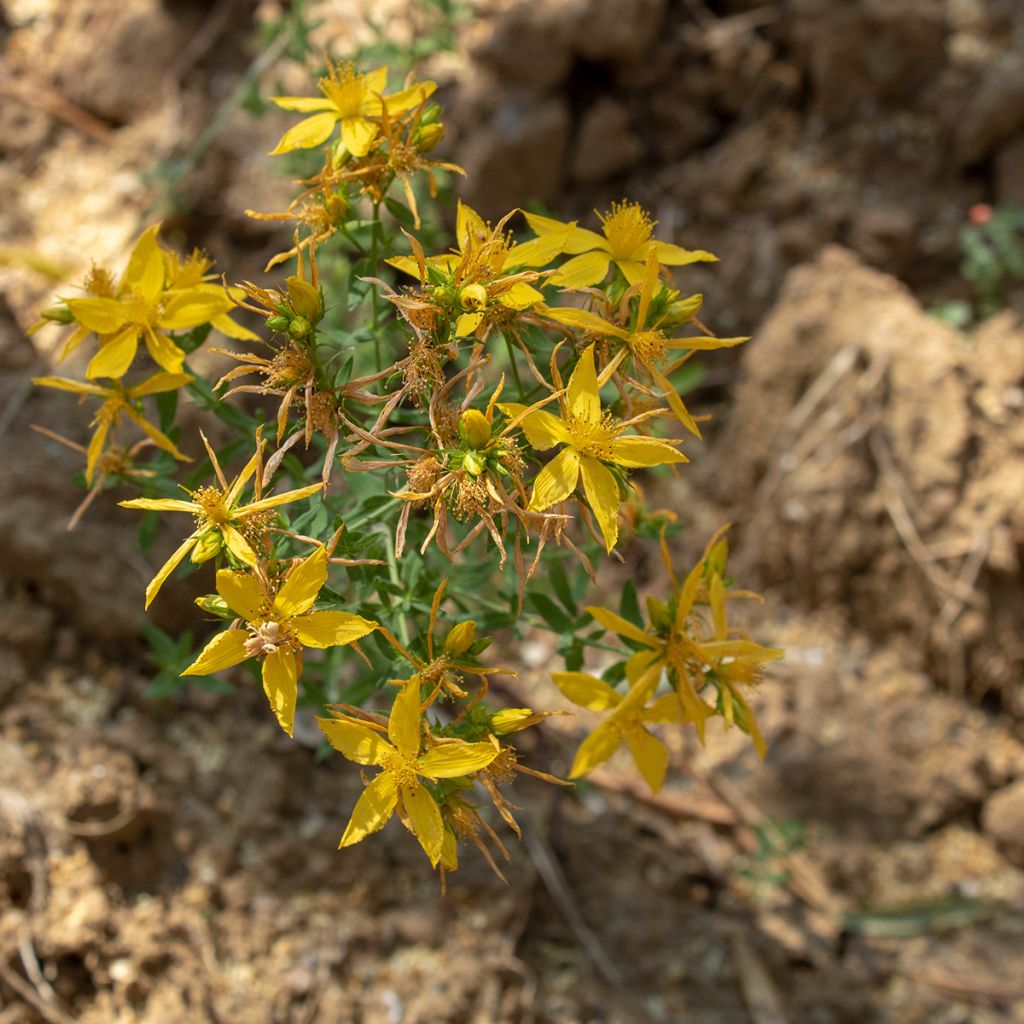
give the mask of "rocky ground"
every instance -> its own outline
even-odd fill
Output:
[[[247,82],[303,82],[284,50],[253,66],[251,4],[5,0],[0,184],[17,200],[0,207],[5,304],[0,322],[0,1024],[243,1024],[269,1022],[598,1022],[984,1024],[1024,1019],[1024,735],[1021,730],[1024,330],[1011,311],[966,336],[928,317],[921,305],[960,295],[955,237],[968,204],[1016,199],[1024,114],[1020,10],[1011,2],[724,3],[604,0],[496,5],[462,27],[459,54],[433,60],[453,112],[452,153],[472,171],[470,199],[492,214],[530,195],[573,217],[629,194],[652,206],[665,236],[717,251],[722,264],[688,283],[706,290],[708,319],[723,329],[761,325],[735,365],[693,397],[717,418],[704,453],[660,500],[682,511],[698,539],[726,516],[735,520],[737,565],[768,594],[756,630],[789,652],[757,697],[770,749],[762,764],[734,733],[674,748],[672,783],[656,801],[640,802],[631,764],[615,761],[596,784],[570,794],[527,781],[516,786],[528,842],[515,843],[506,886],[470,855],[443,897],[401,828],[339,856],[335,845],[358,780],[279,734],[250,690],[151,701],[138,626],[147,569],[115,509],[101,502],[73,535],[62,524],[81,496],[68,481],[74,466],[25,428],[35,420],[75,430],[74,407],[24,387],[52,344],[29,345],[21,332],[60,277],[75,281],[92,258],[111,261],[174,188],[169,231],[208,245],[233,278],[255,275],[279,239],[239,211],[274,208],[290,194],[262,160],[284,122],[250,116],[239,102]],[[322,4],[318,44],[352,46],[355,4]],[[558,744],[540,737],[533,755],[558,773],[582,723],[565,718]],[[524,690],[546,687],[546,648],[529,640]],[[189,626],[188,595],[159,611],[168,630]]]

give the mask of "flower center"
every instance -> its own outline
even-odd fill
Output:
[[[351,63],[343,63],[330,69],[329,76],[319,80],[319,88],[334,104],[342,118],[359,116],[362,112],[366,91],[364,83],[364,76],[358,75]]]
[[[638,248],[649,240],[655,224],[638,203],[613,203],[610,211],[601,217],[604,232],[613,256],[618,259],[627,259],[634,258]]]
[[[401,788],[414,788],[418,783],[418,774],[416,770],[416,760],[408,757],[399,751],[395,750],[385,757],[382,766],[385,771],[391,773],[397,786]]]
[[[196,517],[199,524],[222,524],[228,522],[231,517],[224,501],[224,494],[216,487],[202,487],[192,493],[193,501],[200,507],[200,512]]]
[[[664,356],[666,349],[666,339],[663,333],[658,330],[637,331],[630,335],[627,343],[632,353],[639,362],[646,365],[656,363]]]
[[[597,423],[586,421],[569,414],[566,421],[572,445],[580,454],[590,456],[603,461],[611,461],[611,443],[622,429],[611,415],[606,412]]]
[[[280,648],[289,644],[292,636],[283,624],[270,620],[249,627],[250,636],[243,646],[248,657],[263,657],[273,653]]]

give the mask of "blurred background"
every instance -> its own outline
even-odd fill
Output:
[[[0,960],[0,1024],[249,1024],[253,1022],[662,1022],[701,1024],[1024,1022],[1024,420],[1024,10],[1018,0],[366,0],[0,0]],[[105,494],[73,534],[64,525],[78,501],[78,457],[29,431],[32,421],[77,437],[84,424],[72,401],[33,392],[28,378],[50,367],[59,331],[24,334],[54,293],[79,284],[93,262],[117,266],[143,226],[162,217],[171,244],[206,247],[230,280],[256,279],[289,232],[243,212],[284,210],[295,186],[266,154],[294,118],[269,107],[267,95],[309,95],[323,53],[436,79],[447,115],[443,155],[469,172],[459,194],[488,218],[525,205],[594,226],[593,212],[628,196],[654,212],[658,237],[718,254],[720,263],[686,269],[679,286],[706,294],[702,315],[719,334],[752,333],[748,346],[707,360],[686,401],[715,419],[682,479],[654,487],[653,501],[682,517],[684,548],[695,557],[718,522],[733,520],[734,574],[768,598],[752,624],[758,638],[788,650],[754,698],[770,749],[763,764],[736,733],[676,743],[667,790],[647,798],[629,762],[614,761],[596,784],[564,792],[527,779],[516,786],[525,834],[502,883],[469,854],[443,899],[415,844],[397,826],[340,856],[334,848],[359,780],[281,735],[258,695],[161,687],[159,652],[141,637],[142,593],[159,554],[138,555],[134,525]],[[540,636],[517,646],[524,694],[559,666]],[[566,718],[532,753],[560,773],[583,724]],[[199,628],[187,594],[167,593],[153,620],[172,635]],[[633,550],[625,571],[657,584],[659,568]],[[608,571],[602,585],[615,592],[624,572]]]

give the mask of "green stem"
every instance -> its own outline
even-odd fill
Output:
[[[383,534],[389,571],[389,576],[392,584],[397,585],[402,582],[397,563],[393,541],[389,530],[385,530]],[[410,636],[404,614],[398,614],[397,621],[399,635],[403,645],[408,648],[410,642]]]
[[[371,285],[371,327],[373,332],[375,364],[377,373],[383,369],[382,355],[379,332],[379,299],[377,288]],[[372,274],[376,275],[378,266],[380,246],[380,204],[374,201],[371,234],[371,245],[370,258],[372,266]]]
[[[518,396],[520,403],[525,403],[525,394],[519,371],[518,365],[516,361],[513,343],[507,335],[503,334],[509,358],[512,374],[517,390]]]

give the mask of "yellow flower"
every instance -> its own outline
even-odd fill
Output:
[[[195,517],[196,527],[167,561],[147,587],[145,607],[149,607],[165,581],[185,556],[191,553],[193,562],[202,562],[214,556],[224,547],[239,561],[253,567],[258,559],[250,541],[263,534],[269,524],[267,514],[273,508],[305,498],[321,490],[324,485],[319,483],[264,498],[260,496],[261,474],[256,471],[262,462],[263,440],[258,441],[257,450],[238,476],[229,484],[210,445],[203,435],[203,441],[211,460],[220,486],[207,486],[188,492],[193,500],[140,498],[119,502],[122,507],[146,510],[186,512]],[[240,505],[241,491],[256,474],[256,500]]]
[[[569,380],[565,398],[560,398],[561,415],[557,417],[543,410],[535,410],[522,417],[521,425],[529,443],[536,451],[544,451],[561,444],[563,449],[536,476],[529,505],[529,511],[542,511],[567,498],[575,489],[581,477],[586,498],[596,517],[608,551],[612,550],[618,538],[617,517],[621,498],[618,480],[607,465],[625,468],[647,467],[689,461],[669,441],[638,435],[623,435],[624,429],[650,414],[620,423],[602,411],[594,359],[594,348],[592,344],[582,354]],[[516,403],[503,403],[498,406],[509,418],[521,415],[526,408]]]
[[[388,114],[395,114],[415,107],[434,92],[436,84],[428,81],[418,82],[391,96],[383,96],[387,83],[387,67],[381,67],[364,74],[358,74],[350,61],[329,66],[327,76],[319,79],[318,85],[323,97],[272,97],[272,102],[286,110],[313,114],[286,132],[270,155],[275,155],[318,146],[327,141],[340,121],[342,142],[352,156],[361,157],[366,155],[378,133],[378,126],[373,119],[380,117],[386,108]]]
[[[385,261],[397,269],[418,278],[423,285],[428,284],[428,270],[440,271],[451,277],[451,289],[455,307],[457,337],[465,337],[476,331],[489,315],[505,316],[523,311],[539,304],[544,295],[530,284],[540,276],[535,270],[513,273],[514,268],[542,268],[555,256],[574,226],[565,224],[565,230],[512,247],[503,232],[506,224],[516,211],[507,215],[492,229],[470,206],[458,201],[456,233],[457,246],[454,252],[424,258],[420,249],[415,256],[396,256]]]
[[[328,576],[328,553],[320,547],[290,570],[276,591],[265,584],[256,573],[220,569],[216,581],[217,592],[227,605],[245,624],[245,628],[231,628],[214,636],[193,663],[182,672],[182,676],[210,674],[231,667],[255,656],[262,661],[262,680],[266,695],[281,727],[288,735],[292,736],[297,694],[297,681],[301,672],[303,647],[322,649],[350,644],[378,628],[376,623],[353,614],[333,610],[311,611]]]
[[[599,217],[602,222],[602,234],[574,226],[562,247],[562,251],[573,255],[551,279],[551,283],[572,289],[592,286],[603,280],[613,261],[631,285],[637,283],[643,275],[643,266],[648,252],[652,247],[661,266],[681,266],[695,262],[714,261],[718,258],[703,250],[687,250],[679,246],[650,239],[656,223],[637,203],[612,203],[612,209]],[[570,226],[551,218],[525,213],[527,220],[539,239],[564,232]]]
[[[661,327],[673,314],[673,306],[669,306],[663,315],[653,322],[647,323],[656,289],[660,288],[658,254],[651,248],[646,258],[635,320],[628,326],[615,323],[593,312],[575,307],[558,307],[545,310],[547,315],[558,322],[602,336],[621,340],[620,356],[613,361],[617,364],[627,354],[646,371],[660,389],[679,422],[697,437],[701,436],[698,426],[666,375],[656,364],[669,352],[675,350],[709,350],[735,346],[749,340],[745,337],[721,338],[706,336],[683,338],[668,338]],[[680,359],[669,371],[680,364]]]
[[[736,684],[757,682],[763,663],[784,657],[781,649],[761,646],[744,638],[730,638],[725,615],[725,598],[756,596],[744,591],[727,595],[720,571],[708,571],[708,561],[716,555],[716,546],[727,527],[722,527],[712,538],[702,556],[680,586],[674,574],[663,537],[662,555],[675,587],[670,603],[648,601],[649,625],[645,630],[609,609],[591,605],[585,609],[603,627],[642,648],[627,661],[627,675],[634,678],[645,672],[657,673],[666,672],[678,698],[684,720],[693,722],[703,744],[706,720],[719,712],[729,725],[734,721],[750,734],[761,757],[766,748],[749,705],[736,689]],[[701,620],[693,613],[699,597],[711,606],[715,634],[707,640],[701,635]],[[715,707],[710,707],[698,694],[712,686],[719,691]],[[733,700],[740,711],[736,715]]]
[[[181,373],[185,352],[162,331],[188,330],[210,322],[233,337],[253,339],[255,335],[231,321],[227,314],[235,305],[225,288],[205,283],[200,273],[199,280],[176,286],[168,268],[175,265],[156,240],[161,227],[157,224],[146,230],[135,244],[119,286],[110,294],[67,300],[66,306],[80,327],[63,351],[62,357],[83,339],[82,328],[100,336],[100,349],[87,366],[88,378],[106,377],[116,379],[123,376],[133,361],[141,338],[154,361],[169,373]]]
[[[369,784],[356,804],[338,848],[354,845],[384,826],[400,803],[403,822],[416,837],[434,866],[438,865],[447,844],[450,854],[452,843],[445,838],[446,831],[437,802],[419,780],[423,778],[432,781],[465,777],[486,767],[498,755],[498,747],[488,742],[468,743],[455,739],[430,742],[424,751],[419,688],[414,682],[403,687],[395,699],[389,718],[386,739],[368,725],[348,718],[318,719],[320,726],[332,747],[357,764],[378,766],[383,769]],[[454,858],[445,858],[452,867]]]
[[[603,680],[584,672],[552,673],[552,679],[567,698],[576,705],[598,712],[609,711],[608,717],[580,744],[569,777],[576,778],[587,774],[606,761],[625,742],[639,770],[653,792],[657,792],[663,784],[668,764],[668,750],[647,730],[646,725],[680,722],[685,719],[676,694],[667,694],[646,706],[658,683],[661,669],[650,669],[632,685],[626,695],[619,693]]]
[[[98,460],[105,449],[111,431],[115,429],[123,415],[127,416],[159,447],[179,460],[190,461],[164,433],[144,418],[137,405],[137,401],[146,396],[176,390],[195,379],[187,374],[158,373],[133,386],[126,387],[116,380],[108,387],[57,376],[33,377],[33,384],[82,395],[102,398],[103,402],[91,421],[95,429],[86,452],[85,482],[88,486],[92,484]]]

